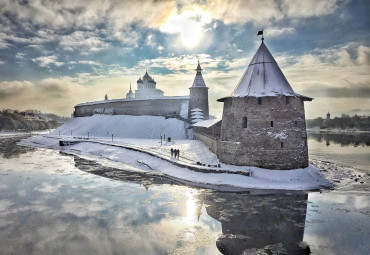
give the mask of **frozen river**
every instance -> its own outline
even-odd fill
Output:
[[[349,188],[319,192],[259,192],[229,193],[186,186],[156,175],[127,172],[101,166],[95,163],[47,149],[21,147],[15,144],[21,137],[0,138],[0,254],[222,254],[306,254],[336,254],[366,254],[370,249],[370,198],[367,183],[354,185]],[[369,142],[364,137],[358,141],[353,137],[332,137],[310,134],[309,139],[310,154],[313,158],[354,167],[368,174],[369,158]]]

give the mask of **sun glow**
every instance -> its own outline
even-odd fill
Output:
[[[178,34],[181,41],[184,47],[189,48],[193,48],[199,45],[204,33],[204,29],[205,25],[211,23],[211,15],[207,12],[203,12],[199,9],[195,8],[196,9],[183,11],[182,13],[172,13],[168,18],[165,23],[164,22],[160,28],[160,31],[173,34]]]
[[[186,215],[183,219],[184,223],[188,225],[196,225],[198,221],[198,217],[200,212],[200,207],[198,199],[197,200],[194,196],[198,195],[198,191],[194,189],[189,189],[186,191],[186,195],[188,199],[186,203]]]

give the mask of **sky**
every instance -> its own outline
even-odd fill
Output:
[[[0,109],[33,109],[68,116],[73,112],[73,106],[79,103],[103,100],[106,93],[110,99],[124,98],[131,85],[136,90],[136,82],[146,71],[156,80],[158,88],[164,91],[166,96],[187,95],[195,77],[195,69],[199,60],[203,69],[203,76],[209,91],[210,113],[221,118],[223,104],[215,100],[231,94],[261,42],[256,32],[264,29],[265,43],[276,60],[295,92],[315,98],[312,102],[305,103],[307,118],[325,117],[328,111],[334,116],[344,114],[370,115],[370,0],[234,0],[154,1],[96,0],[84,1],[66,0],[0,0]]]

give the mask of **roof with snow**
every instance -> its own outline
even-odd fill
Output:
[[[198,65],[196,70],[197,72],[196,76],[192,85],[192,87],[206,87],[206,85],[202,76],[201,72],[202,68],[201,69],[200,64],[198,60]]]
[[[313,100],[311,98],[295,93],[279,67],[277,63],[263,41],[260,46],[249,65],[247,69],[242,76],[238,84],[230,97],[255,97],[276,96],[280,95],[289,96],[301,97],[306,100]],[[223,98],[216,100],[219,101],[223,101]]]
[[[198,122],[197,123],[192,125],[193,126],[199,127],[203,127],[208,128],[216,124],[222,120],[220,119],[209,119],[211,120],[206,120]]]

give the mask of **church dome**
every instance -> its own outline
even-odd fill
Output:
[[[147,70],[144,76],[143,75],[143,80],[149,80],[149,81],[153,80],[151,76],[148,75]]]

